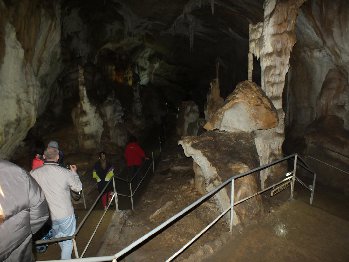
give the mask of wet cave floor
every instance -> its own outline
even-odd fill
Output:
[[[338,191],[318,185],[316,189],[313,206],[309,206],[309,194],[300,185],[296,184],[294,200],[281,201],[262,217],[241,226],[235,226],[231,235],[228,226],[224,217],[202,236],[183,253],[174,260],[178,261],[269,261],[349,261],[349,197]],[[171,141],[163,148],[163,152],[154,174],[150,173],[140,190],[141,196],[136,200],[134,210],[123,210],[115,212],[113,208],[107,212],[91,244],[84,257],[113,255],[121,250],[202,196],[196,190],[194,184],[194,174],[192,168],[192,160],[184,156],[182,148],[175,141]],[[185,244],[217,216],[217,212],[214,202],[210,200],[170,227],[125,257],[120,261],[164,261]],[[99,202],[77,237],[77,244],[80,255],[103,211]],[[91,206],[98,194],[91,176],[86,171],[85,175],[81,175],[86,192],[87,208]],[[51,244],[46,253],[36,254],[37,260],[59,259],[60,250],[58,244]],[[86,212],[81,200],[74,204],[79,223]],[[80,155],[75,161],[82,163],[87,162],[86,167],[90,164],[94,156],[88,155]]]

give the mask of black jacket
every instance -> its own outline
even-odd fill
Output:
[[[0,221],[0,261],[14,261],[19,262],[34,261],[32,253],[32,234],[36,233],[43,225],[49,216],[48,206],[43,193],[41,189],[34,179],[27,174],[23,169],[7,161],[0,160],[0,215],[4,216],[3,222]]]

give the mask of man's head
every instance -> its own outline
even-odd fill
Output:
[[[50,148],[56,148],[58,151],[59,147],[58,142],[54,141],[51,141],[49,142],[47,147]]]
[[[105,160],[106,158],[106,153],[103,151],[99,153],[99,159],[101,160]]]
[[[45,159],[48,161],[52,161],[57,162],[59,159],[59,150],[57,148],[51,147],[49,147],[45,150],[44,155]]]

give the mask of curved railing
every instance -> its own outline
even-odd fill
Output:
[[[286,188],[289,183],[290,185],[290,191],[291,199],[293,198],[294,188],[296,181],[311,191],[310,204],[312,204],[315,187],[316,175],[307,165],[303,159],[296,154],[294,154],[273,162],[251,170],[247,172],[233,176],[214,189],[191,204],[178,213],[173,216],[163,223],[138,239],[114,255],[108,256],[84,258],[80,258],[69,260],[67,261],[79,261],[83,262],[92,261],[98,262],[99,261],[111,261],[115,262],[123,258],[155,236],[187,215],[196,208],[216,194],[225,187],[230,184],[231,188],[230,201],[230,206],[222,212],[208,225],[204,228],[195,236],[181,248],[165,261],[171,261],[174,259],[185,250],[202,235],[207,231],[221,218],[230,211],[230,232],[232,232],[234,212],[234,207],[239,204],[264,192],[271,190],[275,192],[280,191]],[[275,183],[245,198],[235,201],[235,180],[252,174],[276,165],[280,163],[290,161],[288,160],[293,160],[293,169],[285,174],[286,177]],[[296,175],[297,167],[300,167],[313,174],[313,182],[312,186],[306,186]]]
[[[155,156],[156,153],[152,152],[152,156],[151,161],[145,161],[142,165],[133,176],[130,180],[124,179],[120,177],[116,174],[110,179],[96,199],[76,229],[73,235],[71,236],[57,238],[53,238],[48,240],[39,240],[35,241],[35,245],[47,244],[61,242],[67,240],[73,240],[73,249],[75,257],[79,258],[79,255],[76,241],[76,237],[96,206],[102,196],[110,185],[112,182],[114,191],[111,198],[107,206],[107,207],[100,218],[91,236],[80,257],[83,257],[87,249],[98,229],[113,200],[115,201],[115,207],[117,210],[118,206],[116,195],[125,196],[130,198],[131,202],[132,210],[134,209],[134,197],[138,189],[150,172],[151,169],[154,173],[155,162],[159,157],[161,153],[161,142],[158,153],[157,151],[157,156]],[[130,191],[130,195],[120,194],[116,189],[116,180],[130,184],[129,185]],[[132,188],[132,184],[136,177],[140,175],[141,173],[142,177],[137,183],[135,189]],[[85,209],[86,207],[84,193],[82,196],[83,198]]]

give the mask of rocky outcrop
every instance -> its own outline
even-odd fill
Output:
[[[278,120],[276,110],[264,93],[255,83],[248,81],[239,83],[233,93],[227,97],[225,104],[215,112],[211,118],[204,127],[207,130],[217,129],[232,132],[250,132],[262,129],[268,129],[276,127]]]
[[[86,91],[84,76],[84,72],[83,68],[79,66],[79,91],[80,101],[77,106],[73,109],[72,114],[72,118],[76,129],[78,133],[78,137],[79,145],[80,149],[90,150],[94,150],[99,147],[103,130],[103,121],[96,107],[92,105],[87,96]]]
[[[282,96],[285,84],[285,77],[289,67],[290,54],[296,41],[295,26],[299,9],[305,0],[288,0],[284,1],[268,0],[264,4],[264,21],[258,26],[250,28],[252,32],[251,43],[254,47],[249,50],[260,58],[262,77],[262,82],[261,87],[272,102],[277,111],[279,121],[277,127],[266,131],[257,131],[255,141],[260,158],[260,165],[266,164],[274,160],[282,157],[282,146],[284,139],[284,119],[285,115],[283,109],[282,100]],[[268,170],[261,172],[262,180],[266,181],[267,176],[272,181],[273,177]]]
[[[102,104],[100,109],[102,116],[105,128],[103,129],[108,131],[108,140],[112,142],[121,147],[125,146],[127,142],[127,134],[125,125],[124,120],[124,112],[120,102],[116,98],[110,97]]]
[[[316,117],[317,119],[329,116],[336,116],[343,121],[343,127],[349,131],[349,93],[348,72],[341,68],[336,68],[330,70],[327,74],[322,86],[321,91],[317,100],[316,109]]]
[[[292,54],[292,58],[290,72],[288,79],[288,124],[292,132],[294,137],[302,137],[306,131],[308,125],[310,125],[315,119],[319,118],[319,113],[323,116],[326,112],[319,112],[319,104],[326,105],[332,105],[329,114],[342,115],[340,117],[343,121],[347,122],[348,117],[343,117],[343,100],[347,82],[347,75],[349,71],[349,48],[347,44],[349,40],[346,32],[349,21],[348,15],[349,3],[344,0],[325,1],[320,0],[306,2],[302,8],[296,24],[297,43]],[[322,89],[329,89],[328,85],[333,81],[337,87],[337,92],[342,93],[335,95],[338,97],[333,101],[333,94],[326,95],[327,91],[322,91]],[[342,112],[333,112],[338,110]],[[347,123],[345,128],[348,129]]]
[[[184,101],[186,102],[182,102],[181,106],[179,108],[177,124],[177,135],[180,136],[196,135],[199,127],[198,122],[199,124],[199,110],[197,105],[192,101]]]
[[[224,104],[224,100],[220,95],[219,78],[215,78],[215,79],[211,81],[210,86],[210,91],[208,95],[207,96],[207,101],[205,111],[205,120],[208,121],[209,121],[213,114]]]
[[[186,137],[178,142],[183,147],[185,155],[192,157],[194,161],[195,181],[196,188],[202,193],[207,193],[215,188],[232,176],[245,172],[257,166],[258,166],[258,155],[253,144],[254,138],[252,134],[242,133],[230,133],[222,131],[208,131],[197,137]],[[235,180],[235,201],[251,195],[257,192],[260,188],[260,184],[257,176],[248,176]],[[248,218],[251,218],[258,214],[262,211],[262,203],[260,197],[255,197],[250,202],[242,203],[235,208],[234,225]],[[221,211],[226,210],[230,205],[230,185],[227,189],[223,189],[216,194],[215,199]]]
[[[277,126],[278,122],[278,118],[277,113],[272,103],[262,90],[254,83],[249,81],[245,81],[238,84],[232,94],[228,96],[224,105],[215,112],[205,126],[208,132],[204,133],[197,137],[184,137],[179,143],[184,149],[186,155],[192,157],[194,161],[193,167],[195,174],[195,187],[200,193],[204,194],[212,190],[228,179],[235,175],[246,172],[260,165],[260,155],[258,154],[256,141],[259,137],[256,132],[265,132],[269,135],[268,130]],[[266,177],[258,175],[248,175],[235,181],[235,191],[236,201],[252,195],[265,186]],[[253,217],[262,211],[262,202],[259,196],[252,200],[236,207],[236,211],[237,215],[235,223]],[[230,204],[230,199],[229,190],[224,189],[217,193],[216,199],[218,206],[222,211],[227,209]]]
[[[53,84],[60,70],[60,37],[61,33],[60,22],[60,7],[56,4],[49,4],[45,5],[42,1],[19,1],[11,5],[7,5],[0,1],[1,16],[0,23],[0,40],[0,100],[2,100],[0,114],[0,156],[5,158],[10,156],[18,145],[25,137],[28,131],[35,123],[37,116],[44,111],[52,93]]]
[[[289,150],[295,151],[294,146],[294,141],[303,141],[302,146],[297,150],[299,151],[341,168],[347,171],[349,163],[348,159],[349,101],[349,84],[348,80],[349,66],[349,52],[347,28],[349,23],[349,2],[344,0],[325,1],[321,0],[313,0],[305,3],[302,7],[296,26],[297,43],[293,51],[290,70],[288,77],[287,104],[287,118],[289,143],[287,145]],[[346,174],[317,161],[308,159],[318,175],[319,181],[342,190],[348,190],[348,178]]]

